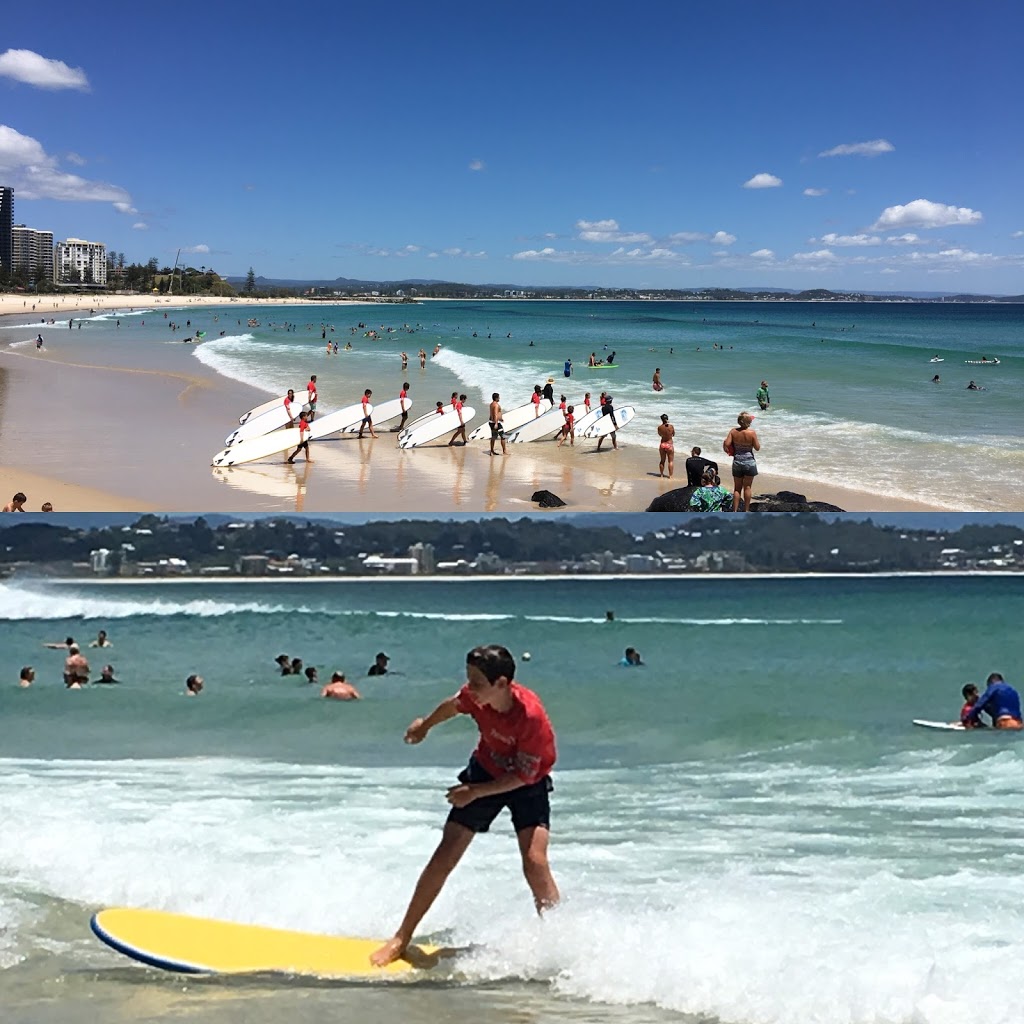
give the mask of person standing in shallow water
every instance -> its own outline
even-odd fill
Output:
[[[472,716],[480,729],[479,743],[457,785],[447,790],[447,800],[451,807],[439,844],[419,878],[405,915],[394,937],[371,955],[371,963],[380,968],[403,957],[419,925],[478,832],[485,832],[505,806],[510,809],[522,860],[522,868],[539,913],[558,904],[560,896],[548,862],[550,818],[550,772],[556,760],[555,734],[539,696],[514,681],[515,661],[507,649],[496,644],[474,648],[466,656],[467,685],[424,718],[416,718],[405,732],[406,743],[420,744],[433,727],[464,713]]]

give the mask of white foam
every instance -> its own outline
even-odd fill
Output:
[[[513,978],[545,983],[562,996],[626,1006],[653,1005],[703,1018],[766,1024],[1004,1024],[1017,1020],[1024,938],[1024,887],[1013,820],[993,826],[987,810],[976,798],[977,778],[1000,779],[1000,790],[1021,792],[1024,767],[1013,752],[1001,751],[966,771],[955,763],[896,757],[862,771],[731,761],[592,772],[565,770],[557,774],[552,864],[566,901],[542,921],[535,919],[507,822],[477,840],[423,924],[423,930],[458,944],[483,944],[457,965],[470,984]],[[370,936],[386,934],[400,918],[419,872],[438,839],[449,771],[430,768],[349,768],[210,759],[146,762],[0,761],[0,923],[8,926],[0,945],[10,960],[26,923],[23,893],[93,906],[136,905],[323,932]],[[924,791],[933,804],[922,814],[916,797]]]

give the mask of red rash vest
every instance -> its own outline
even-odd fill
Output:
[[[515,704],[509,711],[502,713],[476,702],[468,685],[464,686],[457,695],[456,706],[459,712],[471,715],[480,729],[480,739],[473,756],[494,779],[513,773],[524,785],[535,783],[549,774],[556,760],[555,735],[546,711],[539,697],[530,690],[513,681],[509,686]]]

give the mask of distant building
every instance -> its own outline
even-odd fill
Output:
[[[259,576],[267,574],[270,560],[268,556],[257,554],[244,555],[239,558],[236,563],[236,570],[239,575],[248,576]]]
[[[12,229],[12,270],[22,269],[35,276],[37,285],[43,280],[54,281],[54,245],[53,232],[29,228],[24,225],[15,225]]]
[[[12,239],[13,217],[13,189],[6,186],[0,186],[0,268],[9,272],[13,267],[13,244]]]
[[[105,287],[107,280],[107,267],[106,246],[102,243],[89,242],[81,239],[69,238],[56,244],[54,259],[54,268],[57,274],[56,281],[63,284],[91,284]]]
[[[106,548],[100,548],[90,551],[90,560],[89,564],[92,572],[98,575],[107,574],[110,570],[110,550]]]
[[[418,542],[408,548],[408,556],[417,562],[419,574],[430,575],[436,573],[436,560],[434,546],[428,543]]]

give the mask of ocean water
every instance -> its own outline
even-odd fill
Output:
[[[1024,959],[1024,749],[1015,735],[927,732],[909,720],[956,716],[961,684],[1000,669],[1016,683],[1024,589],[1016,577],[866,578],[748,578],[121,585],[0,583],[0,618],[7,679],[0,691],[0,995],[6,1018],[24,1022],[192,1018],[224,1024],[240,1020],[720,1022],[724,1024],[1007,1024],[1018,1019]],[[99,906],[134,905],[352,935],[387,935],[398,921],[445,816],[444,792],[476,741],[468,718],[445,723],[417,748],[402,744],[404,727],[460,685],[465,651],[481,642],[504,642],[519,659],[519,679],[542,695],[558,733],[551,859],[565,902],[542,921],[535,918],[507,819],[476,841],[424,922],[421,935],[475,948],[448,972],[398,984],[330,985],[284,980],[183,979],[127,962],[92,939],[87,919]],[[70,634],[85,641],[107,628],[120,686],[68,692],[60,685],[60,653],[39,646]],[[271,659],[284,651],[328,672],[343,667],[365,695],[357,704],[324,701],[298,679],[277,676]],[[378,649],[389,653],[394,674],[370,680],[364,674]],[[208,682],[200,699],[182,697],[183,677],[198,670]],[[40,680],[28,691],[15,686],[16,668],[34,663]],[[639,648],[647,665],[626,670],[616,664],[626,645]]]
[[[677,428],[677,449],[686,450],[696,444],[716,453],[740,410],[756,408],[754,394],[762,378],[769,382],[773,408],[754,422],[763,444],[761,469],[804,481],[851,486],[883,496],[920,500],[953,510],[1024,509],[1024,448],[1019,439],[1019,400],[1024,384],[1024,307],[1004,304],[786,303],[447,301],[407,305],[244,307],[160,312],[102,313],[85,320],[83,330],[65,331],[67,320],[42,328],[48,345],[104,348],[104,359],[145,357],[163,367],[181,369],[194,357],[221,374],[273,392],[303,384],[316,371],[324,410],[352,403],[367,385],[386,397],[395,397],[403,379],[412,381],[412,397],[421,410],[463,388],[479,410],[497,389],[507,409],[526,403],[534,385],[554,376],[556,394],[580,406],[585,392],[611,391],[618,406],[634,405],[638,415],[622,436],[631,445],[656,448],[658,416],[667,411]],[[39,326],[27,320],[0,329],[0,342],[31,345]],[[591,351],[604,358],[615,351],[618,368],[590,370],[586,365]],[[339,342],[339,357],[324,355],[320,324]],[[429,353],[443,345],[423,377],[415,355],[421,346]],[[179,341],[198,328],[208,333],[203,345],[184,347]],[[379,331],[377,342],[350,330],[360,322]],[[172,335],[166,323],[191,318],[192,327]],[[650,379],[658,367],[667,390],[653,393]],[[964,360],[999,357],[1000,365],[970,366]],[[410,355],[410,371],[403,375],[398,356],[403,349]],[[563,363],[571,358],[576,369],[570,381],[563,377]],[[987,390],[965,390],[972,378]],[[261,326],[247,326],[250,314]]]

